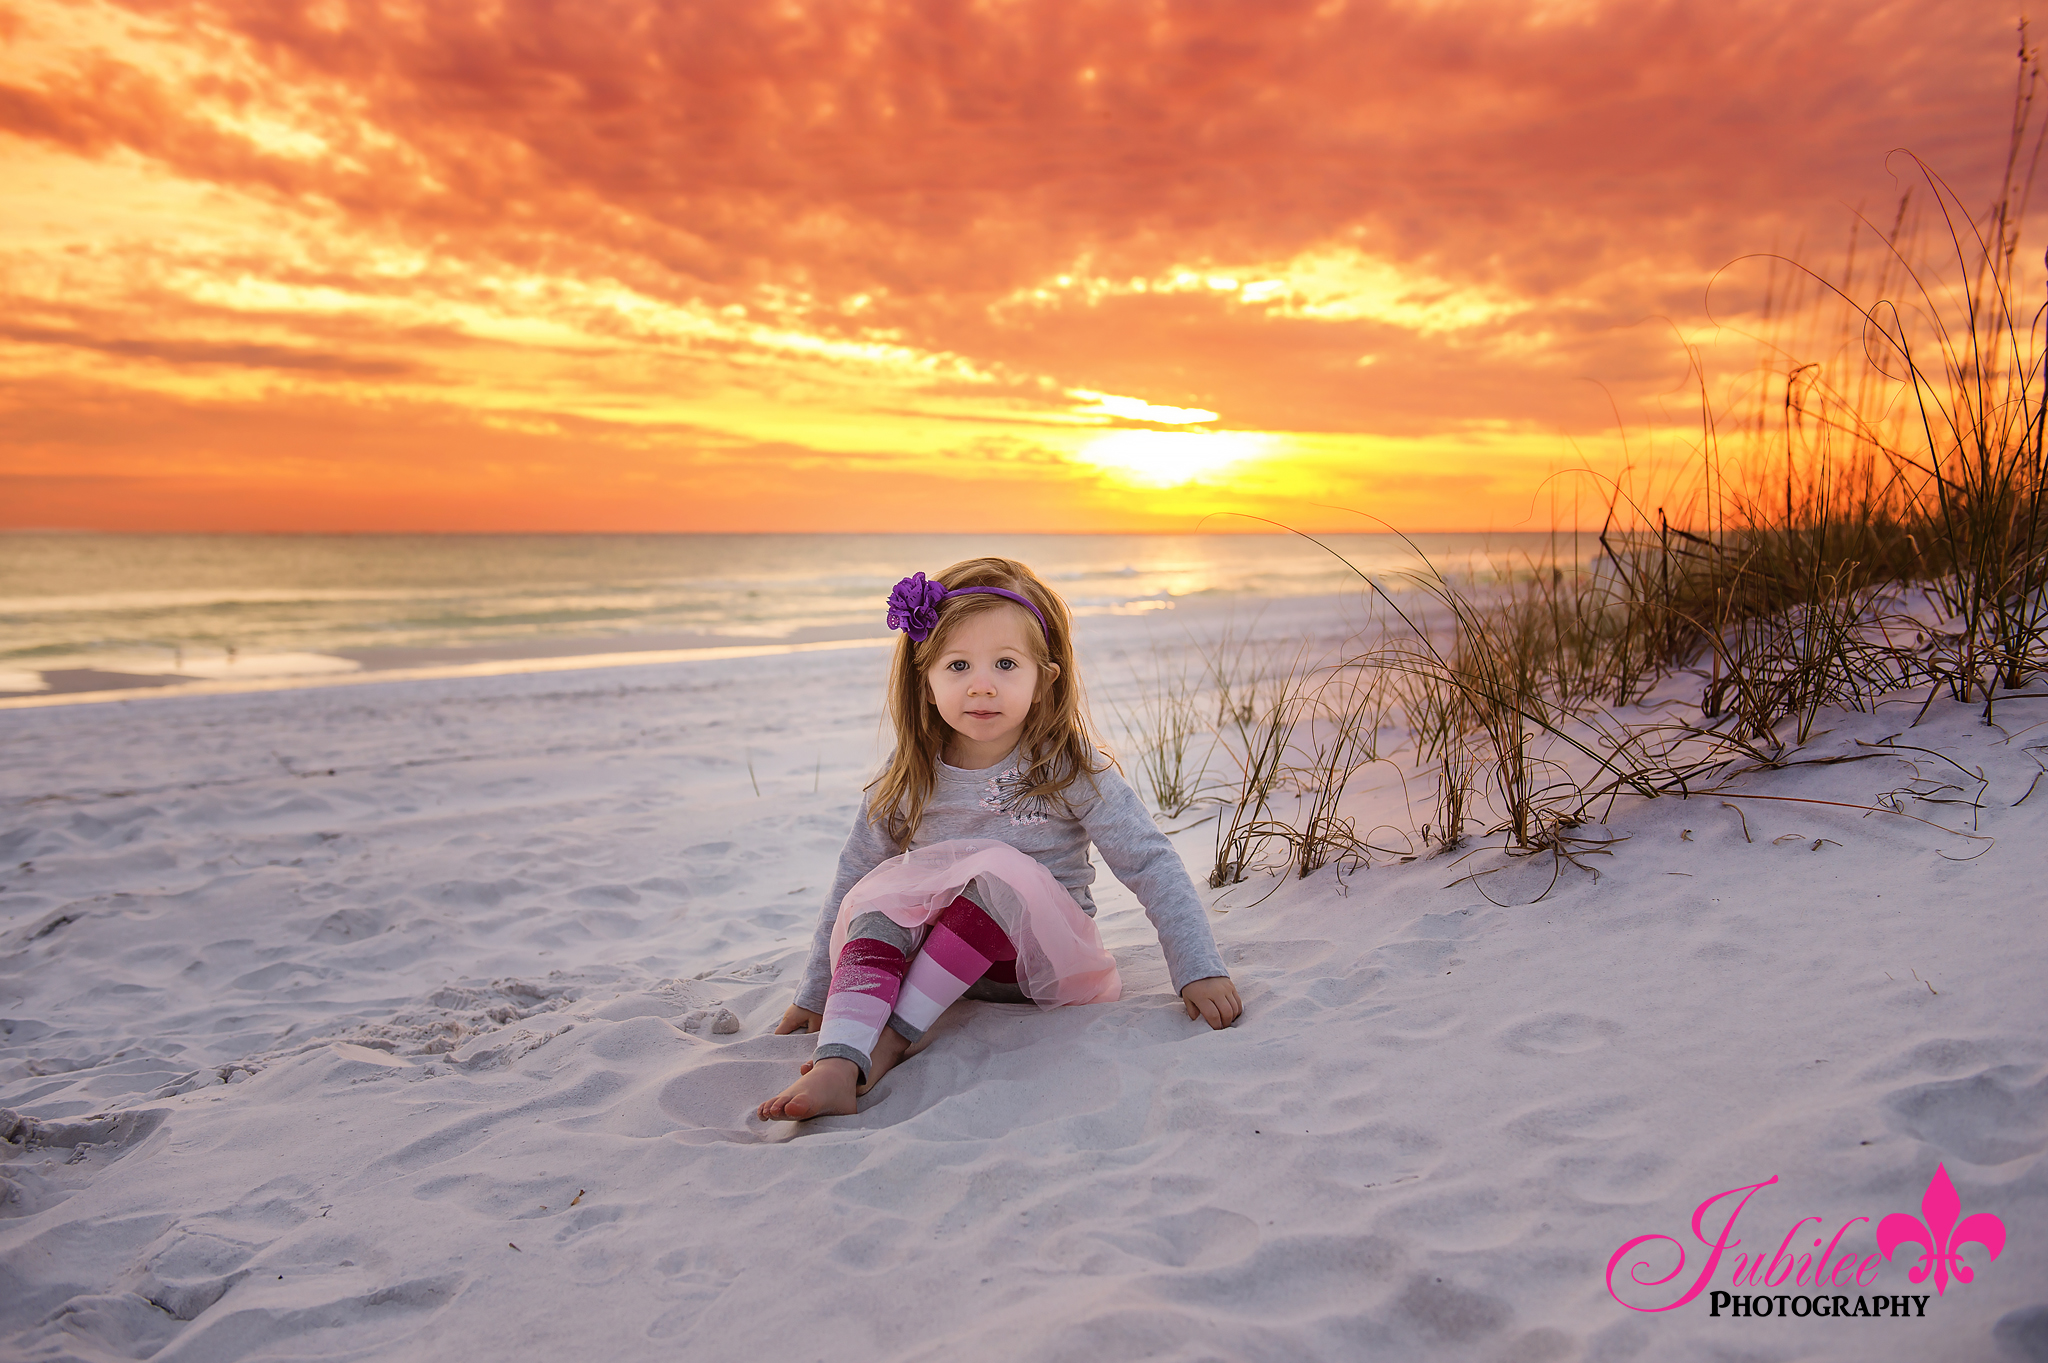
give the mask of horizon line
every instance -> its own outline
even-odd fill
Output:
[[[423,536],[454,537],[611,537],[616,538],[706,536],[744,537],[799,536],[951,537],[994,536],[1025,536],[1071,538],[1128,537],[1254,537],[1380,535],[1596,534],[1598,528],[1544,527],[1521,528],[1509,527],[1393,530],[1305,529],[1286,527],[1251,530],[1188,529],[1184,530],[1140,529],[1049,530],[1014,529],[934,530],[616,530],[506,529],[283,530],[102,529],[58,526],[54,527],[0,527],[0,536],[83,536],[253,538],[359,538]]]

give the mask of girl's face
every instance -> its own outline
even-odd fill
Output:
[[[1015,745],[1041,689],[1057,676],[1057,666],[1038,664],[1034,641],[1039,628],[1035,619],[1021,607],[1009,604],[977,612],[952,630],[943,651],[930,661],[925,673],[928,689],[942,719],[951,730],[943,757],[951,765],[977,770],[997,763]]]

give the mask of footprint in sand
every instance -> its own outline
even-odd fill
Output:
[[[1456,1035],[1463,1025],[1464,1011],[1460,1007],[1411,1005],[1388,1013],[1375,1020],[1371,1037],[1374,1044],[1391,1047],[1434,1046]]]
[[[1965,1078],[1924,1083],[1895,1090],[1884,1099],[1888,1123],[1901,1132],[1927,1142],[1946,1155],[1981,1165],[1996,1165],[2030,1156],[2048,1148],[2048,1075],[2039,1075],[2022,1066],[1998,1066]]]
[[[174,1226],[147,1254],[144,1263],[130,1272],[126,1281],[130,1289],[178,1321],[193,1321],[250,1272],[245,1266],[262,1245]]]
[[[385,914],[374,909],[361,907],[346,907],[334,911],[322,919],[310,935],[310,941],[343,942],[357,940],[377,935],[383,932],[389,919]]]
[[[271,1284],[257,1274],[252,1292],[248,1285],[211,1311],[178,1340],[180,1356],[236,1359],[256,1352],[266,1356],[292,1356],[322,1348],[327,1333],[345,1338],[358,1357],[396,1356],[413,1352],[394,1347],[426,1329],[437,1315],[459,1295],[468,1276],[455,1274],[411,1279],[367,1291],[328,1296],[318,1284]],[[276,1301],[263,1300],[274,1291]]]
[[[1986,1069],[2006,1059],[2005,1048],[1995,1041],[1969,1038],[1938,1037],[1924,1041],[1865,1068],[1858,1077],[1866,1081],[1882,1083],[1918,1076],[1946,1076]]]
[[[651,1340],[672,1341],[688,1333],[705,1310],[738,1276],[739,1266],[722,1246],[711,1244],[670,1251],[654,1263],[664,1280],[654,1293],[665,1305],[644,1332]]]
[[[1122,1228],[1092,1231],[1095,1237],[1131,1255],[1168,1267],[1207,1269],[1238,1261],[1252,1253],[1262,1241],[1258,1223],[1241,1214],[1214,1207],[1204,1207],[1185,1212],[1156,1217]]]
[[[167,1114],[164,1108],[148,1108],[94,1116],[75,1121],[45,1121],[8,1109],[0,1109],[0,1140],[25,1150],[68,1149],[90,1146],[103,1152],[125,1151],[141,1143],[163,1123]]]
[[[48,1122],[0,1107],[0,1156],[18,1156],[0,1167],[0,1220],[33,1217],[71,1198],[107,1165],[131,1152],[164,1123],[163,1109],[139,1109],[72,1122]],[[0,1281],[8,1274],[6,1256],[0,1253]]]
[[[598,909],[637,905],[642,897],[632,888],[623,884],[599,884],[578,889],[570,893],[569,899],[580,906]]]
[[[536,887],[518,879],[504,878],[496,881],[450,880],[425,886],[424,896],[436,903],[469,908],[494,908],[510,896],[528,891]]]
[[[815,1046],[815,1037],[800,1035],[755,1038],[719,1052],[721,1058],[687,1067],[664,1084],[657,1100],[661,1111],[677,1124],[677,1137],[692,1142],[705,1140],[750,1143],[772,1138],[779,1127],[784,1135],[790,1128],[785,1122],[764,1126],[752,1117],[759,1104],[788,1085],[798,1075],[798,1066]],[[768,1054],[733,1058],[738,1045]]]
[[[1307,939],[1303,940],[1280,940],[1233,943],[1224,948],[1227,962],[1240,975],[1248,971],[1267,973],[1287,973],[1320,962],[1331,954],[1332,944],[1324,940]]]
[[[1622,1025],[1612,1020],[1574,1013],[1549,1012],[1511,1026],[1500,1034],[1501,1044],[1511,1051],[1528,1055],[1565,1055],[1581,1053],[1602,1047],[1623,1032]]]
[[[1633,1133],[1639,1125],[1632,1116],[1641,1104],[1626,1096],[1611,1095],[1574,1098],[1534,1108],[1510,1120],[1503,1129],[1523,1144],[1560,1145],[1589,1140],[1611,1140]]]
[[[1432,1275],[1418,1274],[1412,1277],[1390,1311],[1393,1319],[1431,1341],[1466,1345],[1504,1329],[1513,1313],[1508,1303],[1496,1296],[1461,1286]]]
[[[2013,1310],[2001,1317],[1993,1327],[1993,1337],[2010,1357],[2030,1363],[2048,1363],[2048,1302]]]

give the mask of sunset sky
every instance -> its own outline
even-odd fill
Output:
[[[1574,495],[1554,469],[1620,466],[1617,410],[1635,458],[1678,458],[1698,408],[1682,343],[1702,344],[1720,386],[1749,366],[1761,264],[1712,275],[1744,253],[1793,249],[1819,264],[1840,254],[1857,207],[1887,221],[1917,152],[1980,204],[2000,169],[2015,69],[2014,11],[1981,0],[1535,3],[1372,0],[922,0],[395,0],[0,0],[0,526],[180,530],[1192,530],[1211,512],[1251,512],[1306,527],[1372,529],[1341,506],[1414,530],[1540,526]]]

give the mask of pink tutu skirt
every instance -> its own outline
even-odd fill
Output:
[[[864,913],[879,912],[905,928],[921,928],[931,923],[973,883],[973,898],[1018,948],[1018,982],[1026,994],[1042,1007],[1115,1001],[1122,987],[1115,963],[1101,943],[1095,923],[1043,865],[1005,842],[978,839],[943,841],[889,858],[863,877],[844,897],[831,936],[831,958],[835,967],[853,921]]]

